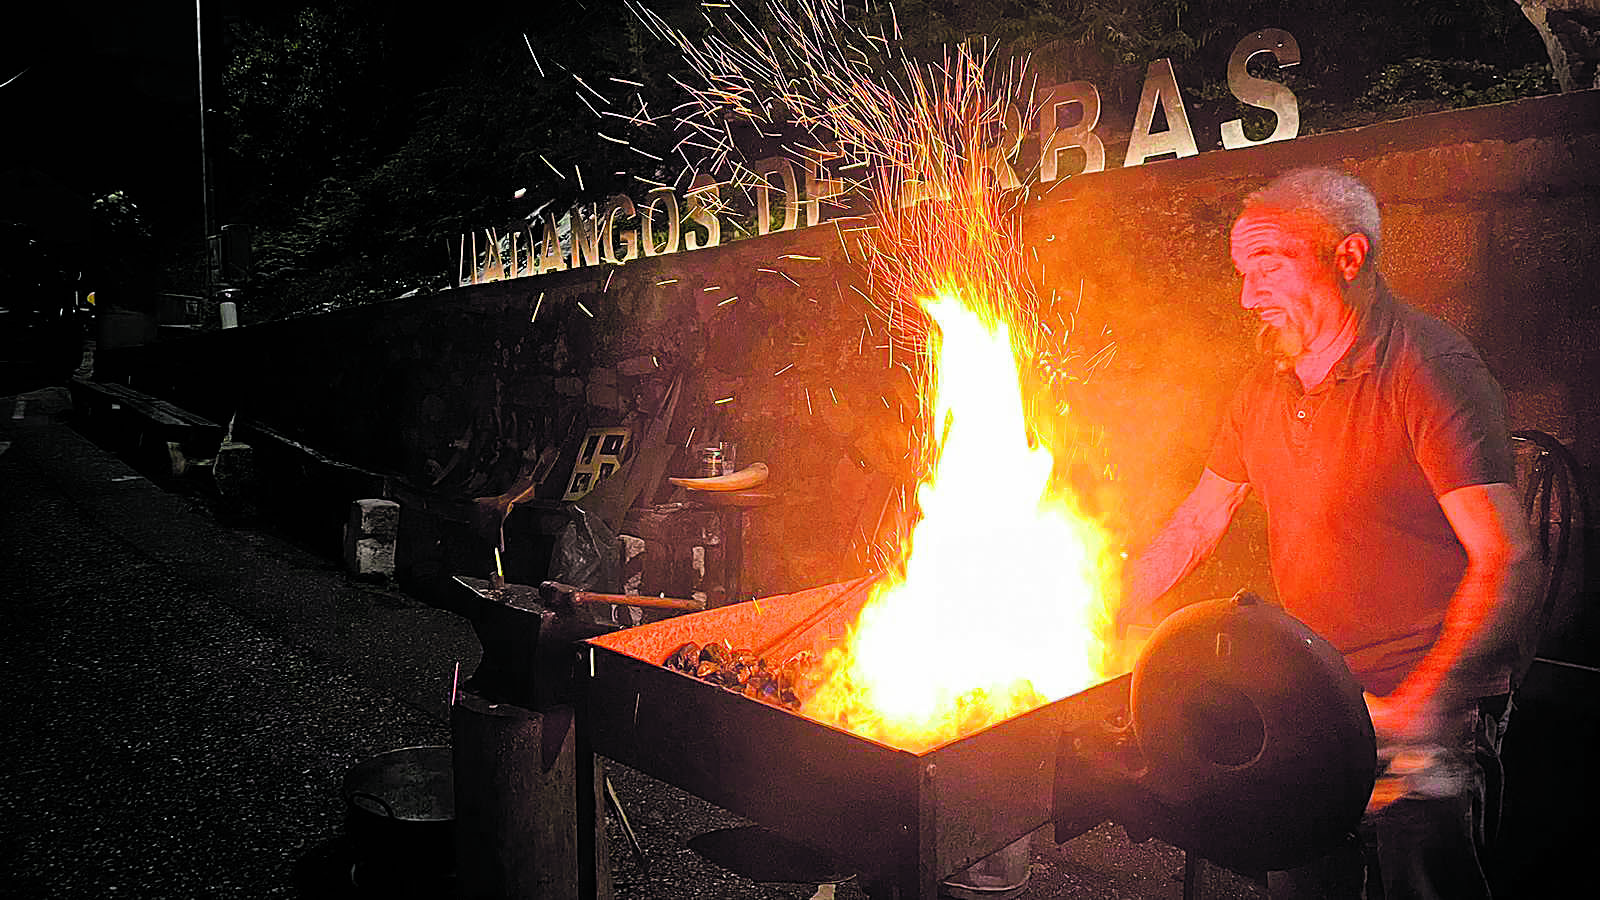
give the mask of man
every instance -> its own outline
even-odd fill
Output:
[[[1283,607],[1338,647],[1363,689],[1389,772],[1363,824],[1367,891],[1387,897],[1488,897],[1482,866],[1485,816],[1496,815],[1498,774],[1499,735],[1508,714],[1508,679],[1531,602],[1535,565],[1515,490],[1503,394],[1469,343],[1453,329],[1392,297],[1378,269],[1382,233],[1376,200],[1363,182],[1340,172],[1311,169],[1289,172],[1248,198],[1230,234],[1232,260],[1242,278],[1241,304],[1259,317],[1266,360],[1246,376],[1230,404],[1199,483],[1130,570],[1122,624],[1149,619],[1156,601],[1214,550],[1243,499],[1254,489],[1266,506],[1273,578]],[[1320,872],[1315,892],[1361,893],[1361,863],[1351,851],[1342,872]],[[1273,896],[1305,890],[1306,872],[1271,877]]]

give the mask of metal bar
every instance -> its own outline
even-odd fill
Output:
[[[633,851],[643,873],[648,876],[650,870],[649,861],[609,776],[604,776],[604,785],[606,796],[617,815],[625,835]]]
[[[870,874],[914,855],[917,758],[693,678],[601,647],[591,647],[592,671],[583,692],[589,699],[581,729],[594,752],[678,787],[801,842],[829,852]]]
[[[601,895],[598,868],[600,856],[599,835],[604,823],[599,822],[601,800],[596,796],[597,755],[583,725],[588,716],[586,712],[584,694],[579,692],[574,731],[574,747],[577,817],[578,896],[584,900],[610,900]]]
[[[908,866],[907,870],[915,873],[914,891],[919,900],[938,900],[941,872],[938,848],[940,817],[938,782],[938,764],[928,760],[921,765],[919,775],[920,781],[918,793],[917,854],[914,868]]]
[[[775,636],[756,649],[756,656],[761,657],[769,657],[777,650],[784,647],[791,641],[844,605],[855,599],[876,580],[877,575],[868,575],[849,583],[848,587],[833,600],[818,607],[816,611],[780,634]]]

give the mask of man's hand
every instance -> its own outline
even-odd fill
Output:
[[[1379,770],[1367,808],[1370,815],[1403,798],[1433,798],[1457,795],[1469,784],[1460,762],[1459,752],[1465,709],[1455,713],[1442,713],[1435,704],[1410,700],[1398,693],[1383,697],[1363,693],[1376,733]]]
[[[1454,717],[1445,714],[1431,703],[1409,699],[1397,693],[1382,697],[1363,692],[1379,746],[1439,744],[1444,742],[1448,724]]]
[[[1463,487],[1438,498],[1440,505],[1467,554],[1468,566],[1447,611],[1440,635],[1427,654],[1392,693],[1382,698],[1367,696],[1369,712],[1380,741],[1404,744],[1432,743],[1476,701],[1488,673],[1507,658],[1531,608],[1537,566],[1517,494],[1508,483]]]

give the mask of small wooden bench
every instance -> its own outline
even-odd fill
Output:
[[[224,435],[224,427],[199,415],[125,385],[108,382],[98,382],[76,376],[67,384],[75,406],[92,429],[99,430],[116,449],[129,451],[140,461],[173,475],[182,474],[190,459],[215,457]]]

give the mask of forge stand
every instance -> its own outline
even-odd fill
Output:
[[[1122,677],[919,754],[889,747],[659,665],[681,642],[726,639],[741,647],[766,648],[767,658],[781,659],[801,649],[816,651],[837,641],[855,618],[867,591],[843,584],[711,610],[587,640],[579,670],[578,753],[605,756],[759,823],[785,837],[826,852],[856,869],[871,896],[899,900],[935,900],[943,880],[1052,821],[1054,767],[1051,758],[1059,733],[1108,718],[1127,702],[1128,680]]]
[[[888,746],[664,666],[681,644],[726,641],[768,660],[783,660],[802,650],[819,655],[840,643],[872,591],[869,578],[615,630],[567,618],[528,602],[538,591],[470,588],[488,605],[472,616],[486,652],[468,690],[490,691],[521,711],[462,710],[457,752],[458,816],[472,804],[461,796],[462,762],[477,752],[492,821],[510,833],[488,836],[511,859],[523,845],[525,800],[497,812],[498,797],[543,796],[523,789],[554,772],[548,809],[573,838],[552,851],[573,897],[609,896],[599,757],[609,758],[763,825],[783,837],[829,854],[858,872],[870,895],[881,900],[936,900],[945,880],[1053,821],[1061,841],[1110,819],[1124,824],[1135,837],[1159,836],[1190,853],[1185,896],[1196,896],[1210,859],[1249,875],[1312,860],[1354,829],[1373,787],[1376,745],[1359,688],[1336,652],[1302,624],[1248,594],[1194,605],[1164,621],[1132,672],[918,753]],[[558,724],[570,702],[572,728]]]

